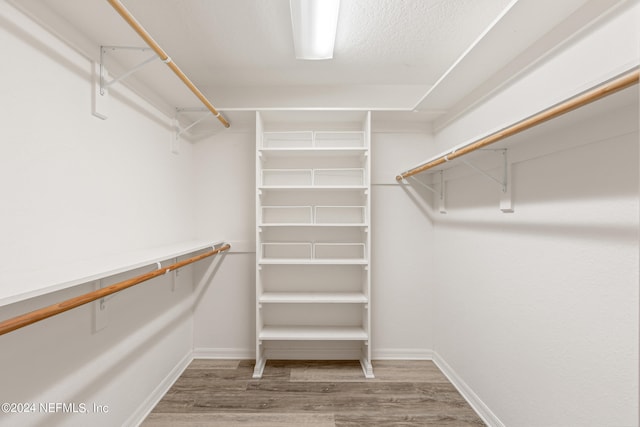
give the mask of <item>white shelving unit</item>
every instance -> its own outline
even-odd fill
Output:
[[[370,113],[360,112],[258,112],[256,119],[256,259],[256,363],[253,378],[261,378],[267,358],[290,359],[359,359],[366,378],[374,378],[371,362],[370,291]]]

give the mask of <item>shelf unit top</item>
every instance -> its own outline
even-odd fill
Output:
[[[362,327],[356,326],[276,326],[266,325],[261,331],[258,339],[265,340],[357,340],[368,340],[368,335]]]
[[[185,255],[224,243],[220,241],[199,241],[182,242],[170,245],[123,253],[76,261],[50,268],[14,271],[0,271],[0,306],[7,305],[97,280]]]

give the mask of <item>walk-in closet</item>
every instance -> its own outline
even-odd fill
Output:
[[[639,427],[640,383],[640,0],[0,0],[0,105],[2,121],[0,232],[0,427],[141,426],[145,427],[238,426]]]

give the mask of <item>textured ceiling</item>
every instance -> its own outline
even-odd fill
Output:
[[[334,59],[325,61],[295,60],[288,0],[121,0],[124,4],[178,65],[218,108],[228,113],[240,110],[290,108],[330,108],[371,109],[379,111],[420,111],[415,117],[427,121],[439,116],[484,82],[553,28],[587,3],[611,6],[620,0],[508,0],[341,0]],[[36,18],[91,58],[97,60],[100,45],[143,46],[143,42],[105,0],[8,0]],[[131,87],[172,108],[200,106],[193,96],[162,63],[157,62],[144,68],[126,81]],[[147,58],[151,53],[117,51],[107,55],[106,62],[109,69],[115,75]],[[557,40],[548,40],[550,48]]]
[[[215,77],[217,84],[235,86],[258,85],[415,84],[423,85],[433,83],[478,36],[505,7],[510,0],[343,0],[341,4],[334,59],[327,61],[312,61],[296,60],[293,51],[288,0],[194,0],[164,1],[160,8],[158,0],[124,0],[125,4],[173,57],[189,69],[194,79],[204,83]]]

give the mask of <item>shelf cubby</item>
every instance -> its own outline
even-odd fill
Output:
[[[365,215],[365,206],[314,206],[314,224],[365,224],[366,215]]]
[[[262,206],[262,224],[265,225],[288,224],[304,224],[308,225],[313,224],[313,211],[312,206]]]
[[[261,253],[263,259],[286,259],[307,260],[311,260],[313,257],[313,245],[310,243],[284,242],[280,242],[276,243],[262,243],[262,248]]]
[[[263,135],[263,139],[262,146],[265,148],[300,148],[304,147],[309,148],[313,148],[313,132],[309,131],[293,131],[289,132],[265,132]]]
[[[262,186],[292,186],[307,187],[313,185],[313,170],[309,169],[262,169]]]
[[[365,243],[315,243],[313,246],[313,251],[314,259],[365,259]]]
[[[364,174],[364,169],[360,168],[338,168],[334,169],[313,169],[313,186],[347,186],[356,187],[365,185]]]
[[[364,132],[360,132],[356,131],[352,132],[328,131],[316,131],[314,134],[314,146],[318,148],[349,148],[364,147],[365,143]]]

